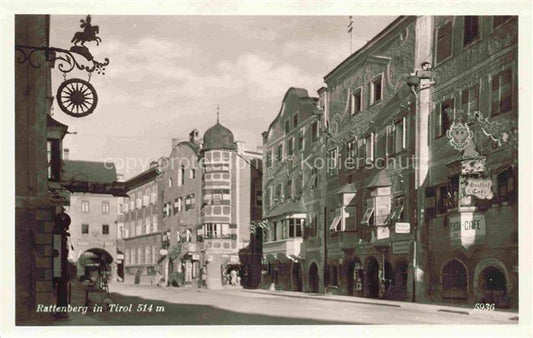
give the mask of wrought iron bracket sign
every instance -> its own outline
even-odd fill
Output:
[[[19,54],[15,60],[19,63],[24,63],[28,62],[33,68],[39,68],[42,66],[37,55],[43,55],[51,68],[55,68],[57,62],[57,69],[62,72],[65,80],[59,87],[57,93],[56,98],[60,109],[67,114],[74,117],[82,117],[93,113],[98,101],[96,91],[93,86],[89,83],[92,73],[96,72],[98,74],[105,75],[106,66],[109,66],[109,58],[104,58],[103,62],[96,61],[89,50],[84,44],[89,41],[96,41],[97,46],[102,40],[97,36],[100,27],[91,25],[91,17],[89,14],[85,20],[80,20],[83,31],[76,32],[71,41],[74,45],[68,50],[63,48],[38,46],[16,45],[15,49]],[[76,69],[88,72],[89,81],[76,78],[66,80],[66,74]]]

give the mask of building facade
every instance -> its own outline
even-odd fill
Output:
[[[169,240],[161,232],[161,197],[158,187],[160,175],[158,162],[152,162],[150,168],[125,182],[128,196],[124,201],[124,230],[122,236],[124,243],[125,272],[124,281],[129,283],[136,282],[144,284],[155,284],[160,256],[160,251],[163,247],[163,243]]]
[[[199,166],[199,157],[200,143],[199,132],[195,129],[190,133],[188,141],[180,141],[173,138],[172,149],[169,157],[163,161],[162,175],[159,184],[162,201],[162,229],[168,238],[167,255],[163,262],[165,279],[171,283],[188,284],[197,284],[200,277],[200,254],[197,241],[197,229],[199,225],[201,204],[201,187],[202,173]]]
[[[324,254],[324,285],[327,292],[378,298],[392,298],[405,300],[411,297],[413,228],[397,231],[396,223],[412,225],[416,208],[416,197],[414,191],[414,169],[409,164],[415,153],[415,144],[419,142],[416,130],[416,104],[403,75],[413,73],[417,36],[416,17],[399,17],[375,37],[338,66],[324,78],[328,89],[327,125],[329,131],[323,141],[326,148],[326,198],[325,225],[321,230],[325,233]],[[395,286],[396,294],[385,295],[385,282]]]
[[[261,214],[261,191],[260,187],[261,177],[258,173],[261,165],[261,153],[246,151],[243,143],[236,142],[232,132],[218,122],[206,131],[203,138],[203,145],[200,152],[202,166],[201,197],[201,206],[200,225],[197,232],[202,261],[202,266],[205,266],[207,287],[211,289],[221,288],[228,284],[228,276],[232,270],[238,270],[240,277],[245,276],[237,253],[249,244],[250,236],[250,226],[252,221],[260,220]]]
[[[321,150],[320,137],[323,112],[319,105],[318,98],[311,98],[306,89],[290,88],[282,101],[280,112],[263,135],[263,216],[266,226],[260,227],[263,242],[262,249],[264,264],[262,287],[286,290],[303,291],[304,279],[304,267],[302,263],[307,256],[312,260],[314,248],[320,249],[310,244],[308,255],[303,246],[304,237],[313,238],[317,236],[316,226],[319,215],[313,211],[322,210],[321,181],[320,171],[314,166],[316,155]]]
[[[63,211],[63,207],[69,204],[69,198],[59,184],[62,162],[62,141],[68,127],[52,119],[50,115],[53,98],[51,91],[51,64],[47,62],[44,53],[35,53],[32,60],[42,66],[35,69],[16,52],[14,61],[15,109],[15,139],[16,149],[14,153],[15,161],[15,249],[14,258],[16,290],[16,305],[15,320],[17,325],[24,325],[41,319],[50,320],[50,314],[35,313],[36,304],[56,304],[58,299],[54,279],[61,276],[61,271],[54,273],[54,267],[58,265],[53,260],[53,243],[54,217]],[[30,46],[49,46],[50,15],[15,15],[15,44]]]
[[[117,207],[119,198],[109,194],[96,194],[81,192],[75,192],[70,195],[70,206],[65,209],[71,218],[69,260],[77,265],[77,277],[89,277],[88,272],[85,268],[87,261],[80,257],[98,253],[112,258],[111,268],[112,278],[117,277]],[[116,181],[116,170],[114,165],[99,162],[77,161],[70,161],[64,160],[63,180],[68,180],[82,177],[92,182],[111,183]]]
[[[436,82],[431,91],[432,108],[429,113],[429,168],[424,202],[428,258],[426,265],[428,292],[434,300],[456,303],[492,302],[498,307],[518,307],[518,163],[517,144],[518,106],[518,18],[509,16],[462,16],[458,17],[434,17],[432,26],[433,52],[432,59]],[[470,147],[459,151],[451,146],[447,134],[465,126],[472,132]],[[473,163],[478,167],[474,170],[468,170]],[[481,185],[480,189],[472,190],[472,186]]]

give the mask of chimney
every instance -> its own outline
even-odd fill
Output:
[[[180,139],[178,138],[172,138],[171,140],[172,150],[179,142],[180,144]]]
[[[193,143],[194,144],[199,144],[199,131],[198,129],[194,129],[190,132],[189,137],[189,142]]]
[[[64,148],[63,151],[63,160],[69,160],[69,150],[68,148]]]

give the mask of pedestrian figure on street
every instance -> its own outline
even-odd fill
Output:
[[[204,266],[201,271],[201,288],[207,288],[206,279],[207,281],[207,268]]]
[[[237,271],[234,269],[232,269],[230,273],[230,278],[231,284],[232,286],[236,286],[237,284]]]

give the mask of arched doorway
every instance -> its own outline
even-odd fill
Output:
[[[318,293],[319,291],[319,283],[318,268],[316,264],[312,263],[309,269],[309,286],[310,292],[314,293]]]
[[[452,302],[458,301],[463,302],[468,298],[468,280],[466,268],[463,263],[456,259],[453,259],[447,263],[443,266],[441,274],[442,286],[442,297],[444,300],[448,300]]]
[[[379,277],[378,279],[379,264],[377,260],[373,257],[369,257],[367,260],[366,273],[365,272],[366,280],[365,296],[372,298],[379,298]]]
[[[499,269],[493,266],[491,266],[484,269],[481,273],[479,280],[479,285],[482,295],[480,302],[487,303],[492,303],[496,304],[496,307],[508,307],[506,280],[504,273]]]
[[[300,293],[303,289],[302,280],[301,268],[301,264],[299,263],[293,263],[292,268],[292,282],[293,290],[296,291],[300,291]]]
[[[401,300],[406,300],[407,296],[407,291],[408,269],[408,265],[407,261],[399,261],[396,265],[394,276],[394,284],[395,290],[394,295],[394,299]]]
[[[80,255],[77,261],[77,274],[81,279],[90,280],[95,280],[101,275],[105,274],[108,280],[112,280],[111,271],[111,264],[113,261],[113,257],[106,250],[98,248],[94,248],[87,250]]]

